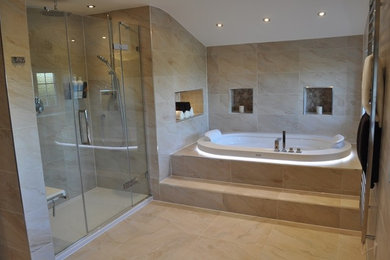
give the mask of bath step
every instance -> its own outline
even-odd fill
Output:
[[[360,230],[359,207],[359,198],[356,196],[331,194],[316,192],[301,191],[267,187],[255,185],[241,184],[176,176],[171,176],[160,182],[160,199],[164,201],[218,210],[270,218],[324,226],[352,230]]]
[[[171,169],[172,175],[186,177],[212,180],[236,183],[256,185],[279,188],[320,192],[358,196],[360,194],[361,168],[354,151],[351,161],[338,163],[333,165],[310,166],[306,165],[289,165],[277,163],[253,162],[233,160],[223,160],[203,156],[197,152],[196,145],[191,145],[171,155]]]

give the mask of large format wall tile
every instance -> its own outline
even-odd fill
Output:
[[[207,64],[208,78],[208,91],[210,100],[209,113],[210,129],[217,128],[227,132],[232,131],[245,131],[278,132],[282,130],[286,130],[291,133],[296,133],[328,135],[343,134],[350,142],[355,143],[357,125],[360,115],[362,52],[362,35],[319,39],[224,46],[216,46],[207,48],[208,56]],[[333,86],[333,116],[303,115],[304,105],[304,90],[305,86],[320,87]],[[229,92],[231,88],[254,88],[253,102],[254,108],[253,117],[243,114],[232,115],[230,107]],[[253,73],[254,66],[250,65],[254,56],[257,60],[257,78]],[[242,61],[244,57],[248,57],[246,61]]]
[[[232,161],[231,166],[232,182],[247,183],[266,186],[279,187],[283,187],[283,166],[264,164],[254,163],[248,162]]]
[[[324,206],[318,205],[309,205],[293,203],[284,201],[280,201],[278,205],[278,218],[280,219],[298,222],[334,227],[339,227],[339,222],[340,208],[332,208]]]
[[[155,177],[161,180],[170,175],[170,155],[179,149],[196,141],[203,133],[209,129],[208,124],[208,105],[204,106],[204,114],[191,119],[185,120],[180,122],[176,122],[175,113],[175,92],[181,91],[203,89],[203,103],[207,105],[207,57],[206,48],[193,36],[187,31],[176,21],[165,12],[157,8],[151,7],[152,54],[153,68],[153,80],[155,101],[157,141],[158,145],[159,176]],[[220,66],[215,68],[215,71],[229,72],[237,70],[245,73],[250,70],[256,75],[256,60],[249,55],[245,58],[240,55],[232,55],[228,58],[222,58]],[[241,65],[235,66],[236,61]]]
[[[24,222],[22,214],[12,220],[15,222],[9,224],[10,229],[15,225],[14,235],[19,236],[18,243],[12,246],[25,252],[27,243],[28,251],[32,259],[43,259],[42,255],[47,259],[52,259],[54,256],[44,187],[42,167],[37,130],[37,125],[34,107],[34,96],[33,94],[31,64],[29,50],[26,10],[25,1],[20,0],[16,1],[0,1],[0,14],[2,18],[2,22],[3,46],[9,103],[11,117],[13,138],[15,143],[15,149],[11,149],[6,153],[15,152],[24,213]],[[26,58],[26,63],[21,65],[13,65],[11,62],[11,56],[22,56]],[[3,216],[8,216],[5,212]],[[28,244],[26,241],[28,236]]]

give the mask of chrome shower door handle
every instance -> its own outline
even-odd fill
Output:
[[[79,115],[79,122],[80,138],[81,144],[90,145],[91,143],[90,134],[89,123],[89,119],[88,112],[86,109],[82,109],[78,111]]]

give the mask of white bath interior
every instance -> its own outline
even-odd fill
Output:
[[[282,150],[283,143],[281,134],[275,133],[231,133],[221,134],[219,130],[213,130],[206,133],[206,136],[201,138],[197,141],[198,150],[215,155],[236,156],[246,158],[257,158],[281,160],[302,161],[316,162],[338,160],[348,157],[351,153],[352,146],[349,142],[345,141],[343,136],[339,135],[333,137],[313,135],[291,134],[287,134],[285,146],[286,150],[284,153]],[[277,139],[280,143],[280,150],[275,151],[275,142]],[[301,152],[296,152],[298,147]],[[289,152],[290,147],[294,150]]]

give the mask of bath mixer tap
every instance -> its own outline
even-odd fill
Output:
[[[282,132],[283,138],[283,147],[282,152],[287,152],[286,147],[286,131],[284,131]]]

